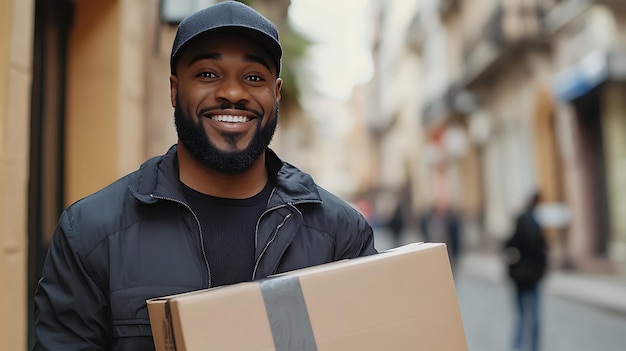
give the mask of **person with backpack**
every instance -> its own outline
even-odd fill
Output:
[[[515,350],[527,350],[538,351],[540,344],[540,284],[544,277],[547,269],[547,245],[540,224],[537,219],[536,208],[540,201],[539,193],[533,195],[522,213],[517,217],[512,235],[505,241],[504,250],[508,276],[514,287],[517,310],[513,345]]]

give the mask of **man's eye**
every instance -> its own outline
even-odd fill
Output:
[[[206,78],[214,78],[217,76],[214,73],[210,72],[202,72],[198,74],[199,77]]]
[[[247,79],[254,82],[259,82],[263,81],[263,78],[259,77],[261,76],[254,75],[250,75],[252,76],[248,76]]]

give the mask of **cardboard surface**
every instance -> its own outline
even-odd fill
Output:
[[[321,351],[370,350],[417,350],[466,351],[467,347],[453,279],[445,245],[426,243],[408,245],[372,256],[331,263],[299,270],[262,280],[149,300],[148,305],[155,343],[157,351],[174,350],[317,350]]]

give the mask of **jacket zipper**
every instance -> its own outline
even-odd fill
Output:
[[[186,203],[179,200],[174,199],[166,197],[157,196],[150,193],[150,197],[157,199],[165,200],[174,202],[182,205],[190,211],[194,218],[198,227],[201,250],[204,262],[207,269],[208,277],[208,287],[211,288],[211,271],[204,245],[203,235],[201,225],[198,218],[192,209]]]
[[[272,236],[263,249],[261,253],[255,263],[252,276],[252,280],[255,279],[258,267],[262,258],[269,247],[275,239],[279,231],[292,216],[290,212],[276,228],[273,233]],[[299,212],[295,206],[295,205],[303,203],[321,203],[321,201],[302,201],[298,202],[289,203],[268,209],[262,213],[257,222],[255,230],[255,250],[258,245],[258,235],[259,225],[262,217],[268,213],[275,210],[288,206],[292,206],[295,210]]]
[[[282,228],[287,221],[292,215],[293,214],[288,214],[283,220],[275,229],[270,239],[263,249],[261,253],[255,263],[254,270],[253,268],[252,280],[254,280],[256,275],[257,270],[261,259],[267,250],[270,245],[275,239],[280,228]],[[258,232],[258,223],[255,232],[255,241],[257,240]],[[267,213],[274,209],[272,209],[263,213],[261,217],[260,216],[259,221],[260,223],[260,218]],[[256,243],[255,246],[256,248]]]

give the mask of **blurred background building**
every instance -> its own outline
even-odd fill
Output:
[[[626,235],[623,217],[625,180],[624,117],[625,22],[625,3],[621,1],[484,0],[471,2],[467,1],[420,1],[418,20],[425,39],[422,48],[422,82],[433,87],[428,94],[423,94],[424,106],[421,121],[426,134],[424,150],[437,156],[429,158],[430,172],[445,185],[447,200],[460,207],[470,223],[479,223],[477,243],[486,247],[508,234],[512,220],[530,194],[538,190],[543,198],[542,217],[551,245],[554,265],[582,270],[602,270],[617,265],[624,268]]]
[[[338,12],[339,6],[317,6],[319,18],[308,19],[303,0],[246,0],[278,24],[285,49],[284,88],[280,126],[272,146],[287,160],[312,173],[321,184],[357,206],[366,202],[373,209],[366,213],[374,226],[384,222],[399,203],[407,216],[408,230],[418,230],[417,219],[435,204],[444,204],[461,212],[465,228],[465,250],[495,250],[511,228],[513,218],[534,190],[543,196],[542,219],[551,244],[553,268],[595,272],[626,271],[626,3],[622,0],[383,0],[344,1],[353,11]],[[0,0],[0,197],[5,199],[0,209],[0,337],[5,349],[27,349],[32,312],[32,296],[52,233],[62,208],[129,172],[150,156],[161,154],[176,140],[169,97],[169,54],[177,22],[188,13],[216,1],[199,0]],[[353,36],[334,45],[348,51],[333,56],[318,50],[320,43],[344,34]],[[357,77],[345,85],[314,86],[324,78],[350,73]],[[344,70],[319,72],[324,60],[344,64]],[[306,35],[306,27],[333,28],[331,22],[341,29]]]

